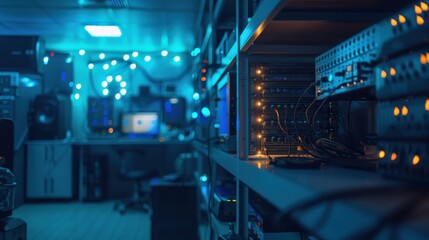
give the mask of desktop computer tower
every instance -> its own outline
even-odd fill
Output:
[[[108,157],[105,155],[101,156],[90,156],[84,160],[83,165],[83,201],[90,202],[100,201],[104,200],[106,196],[107,186],[107,165]]]
[[[188,240],[196,240],[198,239],[197,202],[197,189],[195,184],[185,183],[165,183],[164,182],[151,184],[151,195],[152,213],[151,220],[152,224],[151,229],[151,240],[165,239]]]

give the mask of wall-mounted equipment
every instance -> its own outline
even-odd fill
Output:
[[[45,51],[45,47],[44,40],[37,36],[0,36],[0,55],[2,56],[0,60],[0,71],[14,71],[22,73],[30,73],[39,74],[43,73],[43,59]]]
[[[114,118],[114,99],[110,97],[88,97],[88,126],[93,132],[104,134],[113,133],[116,126],[116,122]]]

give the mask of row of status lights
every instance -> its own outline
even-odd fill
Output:
[[[425,21],[424,22],[424,18],[421,15],[425,12],[429,11],[429,5],[422,1],[419,5],[414,5],[414,9],[416,16],[416,23],[419,25],[423,25]],[[402,24],[405,24],[407,21],[406,17],[403,15],[399,14],[397,20],[395,17],[391,18],[390,22],[392,26],[392,27],[396,27],[399,25],[398,22]]]

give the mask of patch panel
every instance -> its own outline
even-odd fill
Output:
[[[383,139],[414,139],[429,140],[429,95],[426,97],[422,97],[391,101],[383,102],[378,102],[377,109],[378,114],[377,119],[377,126],[379,137]]]
[[[303,82],[290,81],[264,82],[260,81],[257,83],[255,82],[251,84],[251,95],[255,96],[256,95],[261,95],[266,98],[285,97],[289,97],[287,98],[294,97],[299,98],[309,85],[313,81],[306,81],[308,85],[303,85]],[[314,97],[314,89],[309,89],[303,97]]]
[[[359,33],[333,48],[324,53],[316,58],[315,65],[316,95],[318,99],[323,99],[331,95],[333,96],[342,94],[348,92],[374,87],[375,83],[374,79],[372,78],[373,72],[372,66],[377,59],[377,49],[378,45],[376,41],[376,27],[372,26]]]
[[[288,121],[281,121],[280,124],[281,124],[283,129],[289,134],[292,132],[305,132],[309,130],[313,131],[311,125],[306,121],[305,120],[301,121],[294,121],[290,120]],[[266,121],[261,124],[261,127],[255,128],[259,131],[264,134],[272,132],[277,132],[283,134],[283,132],[280,128],[277,120],[272,120],[270,121]],[[333,124],[327,121],[317,121],[314,123],[315,129],[331,129]]]
[[[384,78],[385,68],[395,68],[386,66],[387,63],[382,63],[381,69],[374,70],[375,65],[388,59],[403,55],[407,55],[392,63],[388,63],[394,65],[399,62],[398,70],[402,66],[402,62],[409,61],[408,53],[429,43],[429,29],[427,26],[429,23],[429,9],[427,1],[416,1],[415,3],[378,23],[373,25],[326,52],[316,58],[315,72],[316,76],[316,94],[318,99],[323,99],[329,96],[343,95],[345,98],[366,97],[373,97],[372,89],[376,86],[376,79],[381,80],[377,82],[377,88],[380,82],[384,82],[390,75],[388,70]],[[415,63],[410,67],[412,71],[410,76],[413,77],[415,72],[427,71],[424,69],[413,69],[426,64],[426,59],[424,64],[420,64],[420,53],[416,53],[417,58],[410,61]],[[388,97],[389,90],[378,92],[377,97]],[[358,95],[349,94],[359,90],[367,90]],[[398,75],[397,77],[400,82],[399,77],[405,78],[409,78],[408,75]],[[394,94],[401,91],[389,91]],[[406,92],[405,88],[402,92]]]
[[[429,142],[417,142],[402,140],[404,141],[387,141],[383,140],[378,142],[379,171],[386,177],[397,178],[425,184],[429,183]]]
[[[275,108],[280,109],[288,109],[293,110],[297,107],[297,111],[307,108],[310,102],[310,101],[314,100],[314,95],[311,97],[303,97],[298,105],[296,106],[298,99],[299,101],[299,98],[291,97],[284,98],[279,100],[280,99],[272,99],[266,98],[261,100],[262,105],[259,107],[264,111],[271,111]]]
[[[287,97],[298,96],[298,97],[302,94],[305,89],[306,88],[292,88],[294,87],[288,88],[283,88],[273,87],[267,86],[269,87],[264,87],[264,89],[265,90],[261,91],[261,96],[265,98],[272,97]],[[304,97],[308,97],[311,96],[311,93],[314,97],[314,91],[305,94]]]
[[[398,57],[382,63],[375,68],[376,84],[376,97],[381,100],[402,97],[406,97],[412,95],[419,95],[429,93],[429,46],[420,50],[414,51],[413,53]]]
[[[265,74],[262,80],[264,82],[287,81],[292,82],[312,81],[314,78],[314,74],[285,74],[279,73],[277,74]]]
[[[251,78],[259,77],[261,81],[268,81],[269,78],[280,80],[285,80],[292,81],[292,79],[287,77],[291,76],[295,76],[302,81],[306,78],[307,80],[314,79],[314,65],[311,63],[281,63],[277,64],[254,64],[253,69],[249,74]]]
[[[414,48],[428,43],[429,34],[429,30],[428,26],[429,22],[429,12],[428,1],[416,1],[408,7],[377,24],[377,42],[379,47],[376,54],[381,59],[395,55],[398,55]]]
[[[281,155],[286,156],[284,155],[303,157],[308,157],[309,155],[304,150],[302,146],[292,142],[286,141],[268,141],[264,142],[259,142],[259,144],[264,146],[267,150],[270,155],[277,155],[275,156]],[[260,150],[258,148],[254,147],[253,151],[256,151],[255,155],[264,156],[265,156],[266,153],[264,149]]]

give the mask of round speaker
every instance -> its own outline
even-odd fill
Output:
[[[30,108],[30,111],[28,116],[30,129],[29,130],[29,138],[32,140],[54,139],[58,139],[63,138],[59,128],[60,124],[60,104],[57,97],[52,94],[45,94],[41,95],[37,95]]]

